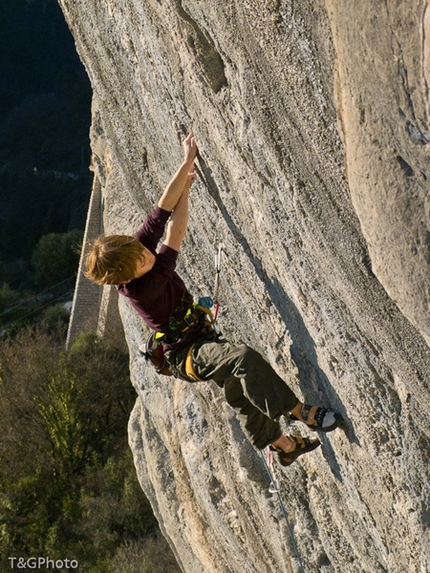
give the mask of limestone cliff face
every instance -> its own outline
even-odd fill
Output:
[[[270,572],[424,573],[430,570],[429,507],[430,503],[429,280],[429,136],[430,13],[427,0],[349,2],[345,0],[245,0],[229,2],[202,0],[59,0],[94,88],[93,150],[96,174],[103,188],[106,231],[132,233],[154,203],[181,159],[180,139],[192,127],[199,143],[201,179],[193,189],[189,229],[178,268],[195,295],[212,293],[217,242],[224,242],[220,328],[231,339],[243,340],[261,351],[301,397],[333,406],[345,416],[348,427],[322,438],[323,447],[279,475],[282,496],[301,559],[300,566],[275,495],[268,492],[268,481],[258,453],[250,446],[218,389],[210,383],[191,384],[155,376],[140,360],[137,351],[147,331],[126,301],[121,301],[121,311],[130,347],[133,383],[139,396],[128,427],[139,478],[185,573]]]

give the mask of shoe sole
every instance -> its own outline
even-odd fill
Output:
[[[297,460],[300,456],[315,450],[322,444],[318,439],[313,441],[309,442],[305,448],[301,448],[292,452],[288,452],[278,453],[279,457],[280,464],[284,467],[288,467]],[[286,456],[292,460],[288,462],[283,461],[282,456]]]

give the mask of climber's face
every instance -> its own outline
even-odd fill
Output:
[[[134,276],[130,279],[121,283],[122,284],[127,284],[133,280],[141,277],[151,270],[155,263],[156,257],[146,247],[142,247],[144,252],[142,258],[137,261],[136,270]]]
[[[154,254],[145,247],[144,247],[144,257],[138,262],[136,270],[135,278],[139,278],[141,277],[152,269],[155,263],[156,258]]]

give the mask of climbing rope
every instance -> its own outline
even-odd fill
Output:
[[[214,311],[213,315],[215,321],[218,315],[219,307],[219,303],[218,299],[220,279],[221,263],[221,256],[223,249],[223,244],[219,243],[217,252],[215,256],[215,267],[216,273],[215,278],[214,297],[213,295],[214,303]]]
[[[224,246],[222,243],[219,243],[217,252],[215,256],[215,267],[216,271],[214,293],[212,298],[214,302],[213,304],[214,308],[213,317],[215,322],[217,317],[219,309],[218,293],[219,291],[219,281],[221,266],[221,254],[223,250]],[[200,167],[195,161],[195,171],[208,190],[209,193],[211,194],[210,184],[209,184],[201,167],[201,163],[200,162]],[[197,152],[197,159],[201,162],[202,158],[199,152]]]
[[[269,463],[266,459],[264,452],[260,451],[264,466],[270,479],[269,492],[276,495],[278,499],[281,511],[286,523],[287,529],[298,563],[301,573],[305,573],[305,570],[298,549],[293,530],[289,522],[286,510],[281,497],[277,480],[273,472],[274,463],[273,456],[273,452],[269,451],[268,457]]]

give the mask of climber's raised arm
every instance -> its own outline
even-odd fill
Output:
[[[184,159],[177,171],[170,181],[165,190],[158,203],[158,207],[170,212],[175,210],[184,190],[190,170],[193,165],[197,153],[197,149],[193,133],[190,133],[183,142]]]
[[[166,238],[164,244],[177,251],[180,249],[181,243],[186,231],[188,222],[188,203],[189,191],[192,183],[196,176],[194,172],[194,163],[190,169],[180,198],[171,216],[167,226]]]

